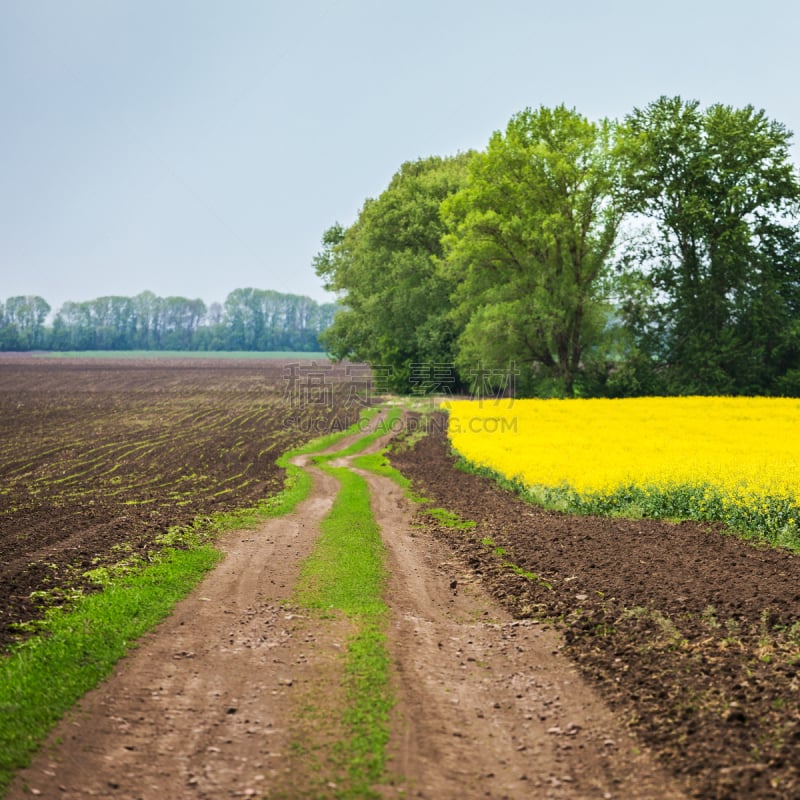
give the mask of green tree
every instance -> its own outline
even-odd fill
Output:
[[[53,345],[57,350],[83,350],[95,348],[94,332],[87,303],[68,301],[61,306],[55,317],[53,325],[54,330]]]
[[[445,230],[439,213],[442,201],[463,186],[471,153],[445,158],[434,157],[404,163],[379,198],[366,200],[355,223],[346,229],[337,223],[323,234],[323,249],[314,259],[314,267],[328,289],[339,293],[341,306],[321,340],[332,356],[365,361],[390,369],[389,387],[404,393],[414,389],[413,373],[421,367],[438,368],[445,385],[437,385],[437,375],[418,372],[420,384],[434,390],[456,387],[448,382],[453,377],[454,347],[458,332],[450,313],[453,284],[451,278],[437,267],[443,253],[441,241]]]
[[[0,347],[7,350],[27,350],[43,348],[47,345],[47,333],[44,325],[45,320],[51,309],[50,305],[42,298],[38,296],[15,296],[7,299],[5,305],[0,326]]]
[[[162,333],[160,320],[162,299],[155,295],[152,291],[146,290],[133,297],[135,329],[133,349],[159,349],[161,345],[161,339]]]
[[[615,166],[611,153],[614,127],[609,121],[594,123],[563,106],[525,111],[513,116],[504,132],[495,132],[486,150],[471,161],[467,185],[443,204],[443,214],[451,232],[445,239],[448,273],[457,285],[456,327],[464,327],[459,342],[459,364],[463,374],[479,370],[479,363],[497,368],[514,361],[521,371],[519,389],[529,393],[573,394],[584,391],[589,361],[603,362],[605,330],[610,319],[603,283],[622,214],[616,200]]]
[[[751,106],[739,109],[717,104],[701,110],[699,102],[663,97],[643,109],[636,109],[626,120],[620,153],[630,209],[643,215],[651,225],[650,246],[640,250],[638,271],[651,285],[653,302],[633,325],[640,343],[652,357],[662,377],[663,390],[676,393],[762,393],[792,386],[791,371],[800,367],[797,316],[800,305],[800,252],[797,223],[799,188],[797,175],[789,157],[790,131]]]
[[[318,339],[323,323],[329,322],[330,312],[322,314],[320,305],[310,297],[251,288],[235,289],[226,297],[220,321],[211,320],[216,336],[221,336],[220,346],[214,345],[214,349],[233,349],[267,351],[283,350],[316,351],[320,346]]]

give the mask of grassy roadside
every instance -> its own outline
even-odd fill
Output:
[[[202,577],[220,559],[220,553],[208,544],[192,550],[172,550],[165,553],[159,563],[106,587],[103,592],[80,598],[68,613],[50,613],[44,624],[45,632],[26,641],[0,663],[0,793],[7,789],[15,771],[27,765],[31,754],[63,714],[85,693],[110,673],[115,663],[132,647],[135,640],[161,620],[179,600],[186,596]]]
[[[361,452],[383,436],[390,432],[399,430],[403,413],[402,407],[394,407],[389,410],[385,418],[376,425],[375,429],[364,435],[342,450],[331,453],[321,453],[314,456],[313,461],[324,468],[330,461],[354,455]],[[310,448],[305,452],[313,452]],[[321,447],[318,449],[326,449]],[[363,427],[363,420],[361,426]]]
[[[277,463],[287,470],[284,490],[252,508],[197,519],[194,524],[170,529],[157,540],[163,549],[150,555],[150,560],[124,564],[124,570],[106,569],[102,578],[103,592],[76,598],[69,607],[53,608],[35,628],[35,634],[0,659],[0,797],[5,793],[16,771],[26,766],[52,727],[77,700],[110,673],[115,663],[135,644],[135,640],[162,620],[179,600],[185,597],[222,556],[212,543],[224,531],[251,527],[265,519],[289,513],[310,493],[311,478],[306,471],[289,463],[294,456],[327,449],[345,437],[359,431],[379,410],[370,408],[359,423],[346,430],[322,437],[282,456]]]

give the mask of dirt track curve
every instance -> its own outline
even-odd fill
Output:
[[[265,523],[256,530],[230,533],[220,542],[226,558],[183,603],[122,662],[108,680],[89,694],[64,718],[29,768],[20,773],[7,797],[153,799],[256,797],[336,797],[336,785],[313,785],[305,755],[291,744],[305,733],[297,711],[308,697],[338,703],[341,657],[347,635],[346,623],[307,618],[292,605],[292,593],[302,561],[310,552],[337,491],[336,479],[309,465],[314,481],[313,494],[291,515]],[[389,642],[396,702],[390,746],[392,780],[374,790],[382,797],[461,798],[675,798],[683,796],[561,653],[563,643],[556,631],[530,620],[514,620],[489,596],[465,563],[426,529],[412,525],[412,510],[401,490],[389,479],[366,475],[372,494],[373,512],[381,528],[391,575],[385,597],[390,610]]]

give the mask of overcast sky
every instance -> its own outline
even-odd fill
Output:
[[[644,0],[515,0],[490,3],[465,0],[282,0],[0,0],[0,300],[19,294],[41,294],[56,311],[64,301],[145,291],[221,302],[235,288],[251,286],[329,299],[310,265],[324,230],[336,221],[350,225],[367,197],[379,195],[403,161],[485,147],[491,134],[524,108],[564,103],[592,119],[619,118],[664,94],[737,106],[752,104],[800,135],[800,4],[793,0],[673,0],[669,3]],[[797,141],[792,156],[800,164]]]

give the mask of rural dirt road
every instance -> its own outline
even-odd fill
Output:
[[[333,742],[339,734],[323,712],[310,721],[301,711],[310,700],[334,710],[339,702],[342,655],[349,631],[347,621],[311,617],[293,604],[292,594],[303,560],[309,555],[338,489],[335,478],[307,464],[314,481],[313,494],[290,515],[264,523],[258,529],[229,533],[219,542],[226,558],[158,629],[145,636],[107,681],[90,693],[64,718],[28,769],[19,774],[8,798],[204,798],[252,797],[269,798],[337,797],[337,785],[318,770],[308,754]],[[492,600],[467,565],[423,527],[412,525],[412,507],[400,488],[387,478],[365,475],[371,488],[373,513],[381,528],[390,576],[385,596],[390,612],[388,636],[395,704],[389,748],[391,779],[373,789],[381,797],[462,798],[675,798],[683,796],[562,654],[562,640],[554,630],[530,620],[514,620]]]

